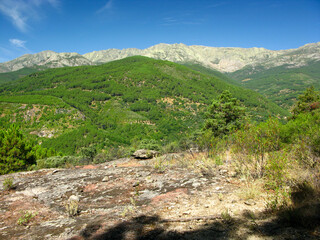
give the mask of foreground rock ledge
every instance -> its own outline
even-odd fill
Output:
[[[210,174],[202,174],[196,169],[192,170],[187,168],[169,167],[160,172],[154,166],[153,160],[139,161],[132,159],[122,159],[116,161],[73,169],[45,169],[37,171],[16,173],[0,177],[0,239],[22,239],[26,240],[59,239],[185,239],[246,239],[250,237],[254,239],[274,239],[274,235],[280,239],[316,239],[320,237],[314,232],[308,232],[277,225],[274,219],[261,219],[244,218],[246,211],[251,217],[256,216],[264,210],[265,204],[263,197],[256,199],[254,205],[247,205],[239,196],[238,191],[245,186],[241,182],[231,176],[227,168],[219,167]],[[76,199],[79,204],[79,210],[77,215],[70,217],[66,211],[65,206],[70,199]],[[16,189],[4,192],[2,184],[6,177],[13,177]],[[29,222],[24,225],[17,224],[19,218],[23,218],[26,212],[31,212],[35,215]]]

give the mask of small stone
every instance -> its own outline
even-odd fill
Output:
[[[197,182],[193,182],[195,183],[192,183],[192,186],[195,188],[199,187],[200,185],[201,187],[201,183]]]
[[[136,182],[131,186],[135,187],[139,186],[140,183],[138,182]]]
[[[75,195],[71,195],[68,200],[70,203],[72,201],[79,202],[79,197]]]
[[[248,200],[244,202],[247,206],[248,205],[251,206],[256,204],[255,201],[254,201],[251,199]]]
[[[102,180],[102,182],[108,182],[109,181],[109,177],[107,176],[105,176]]]
[[[53,170],[52,175],[60,171],[61,170],[55,169],[57,170]]]

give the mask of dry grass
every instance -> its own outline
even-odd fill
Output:
[[[261,181],[256,180],[258,181],[250,182],[246,182],[246,186],[242,188],[237,192],[240,199],[247,200],[251,200],[249,199],[255,200],[259,199],[265,193],[263,189],[263,187],[264,183],[260,180]]]

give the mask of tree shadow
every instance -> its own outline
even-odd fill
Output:
[[[276,212],[264,212],[255,213],[251,211],[244,211],[241,216],[236,218],[219,216],[215,218],[191,218],[169,219],[163,219],[156,215],[142,215],[120,223],[106,229],[103,229],[101,222],[88,224],[86,228],[81,231],[80,236],[69,239],[102,240],[116,239],[121,240],[129,239],[136,240],[145,240],[150,239],[154,240],[193,239],[201,239],[205,240],[214,239],[247,239],[254,236],[258,239],[309,239],[313,240],[320,239],[320,203],[318,193],[312,191],[305,186],[301,186],[297,191],[292,193],[292,199],[293,205]],[[172,225],[177,226],[182,224],[180,229],[191,229],[182,231],[170,230],[173,229]]]
[[[168,230],[168,226],[173,223],[156,215],[149,216],[145,215],[133,218],[106,229],[102,229],[102,225],[99,223],[88,224],[86,228],[82,230],[80,234],[81,238],[70,238],[73,239],[98,240],[123,240],[127,239],[138,240],[145,240],[149,239],[156,240],[164,240],[201,239],[205,240],[214,239],[220,240],[225,239],[247,239],[251,236],[270,239],[319,239],[319,231],[317,234],[316,229],[320,227],[319,217],[316,222],[313,214],[311,219],[301,219],[297,222],[297,218],[285,218],[282,212],[272,217],[264,212],[254,216],[248,211],[243,213],[241,217],[236,219],[234,218],[227,220],[219,219],[207,222],[201,225],[197,229],[188,231],[182,231]],[[308,211],[316,212],[320,210],[320,204],[308,207]],[[314,223],[310,225],[300,225],[301,221],[312,221]]]

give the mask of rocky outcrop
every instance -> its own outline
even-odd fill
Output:
[[[149,159],[154,157],[160,154],[158,153],[160,152],[158,152],[154,150],[140,149],[136,151],[131,155],[136,159]]]

